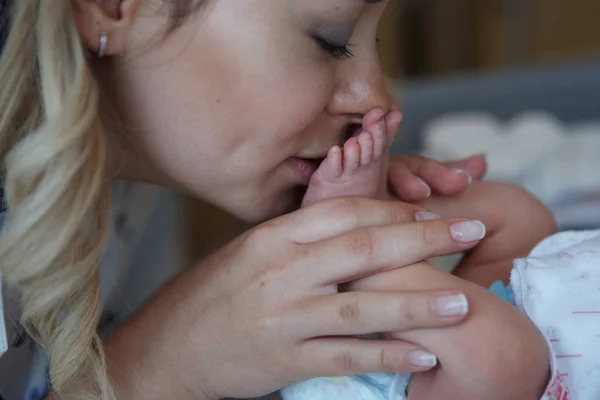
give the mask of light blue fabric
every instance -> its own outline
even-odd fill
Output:
[[[496,281],[490,286],[489,290],[493,293],[497,295],[509,303],[513,305],[515,304],[514,297],[512,290],[509,285],[504,285],[504,283],[500,281]]]

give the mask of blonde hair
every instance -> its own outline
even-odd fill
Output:
[[[5,191],[8,210],[0,240],[0,264],[6,283],[20,291],[23,310],[21,323],[27,331],[48,353],[50,361],[49,379],[53,392],[63,399],[116,399],[116,394],[108,377],[103,348],[97,329],[101,312],[99,265],[105,246],[109,228],[110,198],[106,140],[100,110],[100,89],[91,69],[89,55],[82,45],[75,25],[71,0],[13,0],[10,7],[10,33],[0,60],[0,158],[3,162]],[[172,0],[167,35],[178,28],[186,17],[204,4],[203,0]]]
[[[93,399],[116,399],[108,378],[102,346],[97,330],[101,309],[99,263],[104,250],[109,223],[109,185],[105,137],[99,111],[99,90],[77,32],[72,13],[71,2],[66,0],[16,0],[11,7],[11,29],[0,63],[0,154],[4,163],[5,192],[8,210],[0,242],[0,263],[6,283],[20,291],[23,310],[21,325],[48,351],[50,362],[49,378],[53,391],[62,398]]]

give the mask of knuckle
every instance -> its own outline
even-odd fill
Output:
[[[421,240],[421,243],[429,248],[438,244],[438,239],[436,229],[437,225],[430,221],[426,222],[415,224],[416,235],[414,236]]]
[[[390,352],[388,347],[383,347],[380,351],[380,367],[382,371],[395,371],[398,365],[398,361],[396,357]]]
[[[356,231],[349,235],[348,239],[347,248],[348,253],[354,256],[357,256],[363,259],[367,260],[372,258],[374,254],[374,247],[373,230],[370,228],[364,228]]]
[[[355,198],[348,197],[346,198],[340,198],[329,202],[328,207],[330,207],[329,214],[334,216],[338,219],[347,221],[351,225],[355,225],[359,223],[360,219],[361,211],[361,203],[359,199]]]
[[[397,202],[394,205],[394,206],[390,212],[389,219],[398,223],[405,222],[410,222],[415,221],[415,213],[420,210],[413,205],[405,203]]]
[[[408,330],[418,327],[419,323],[419,315],[417,309],[415,305],[415,301],[409,296],[398,302],[399,311],[398,315],[402,316],[401,324],[403,329]]]
[[[351,373],[359,369],[359,364],[357,358],[351,353],[347,351],[340,351],[334,355],[333,363],[334,365],[334,369],[342,371],[346,373]]]
[[[343,322],[351,321],[355,321],[359,320],[360,316],[360,309],[359,305],[355,302],[351,302],[340,305],[338,309],[338,315],[339,319]]]

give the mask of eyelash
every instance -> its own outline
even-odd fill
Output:
[[[314,39],[321,48],[325,52],[336,59],[341,60],[346,60],[355,56],[350,49],[351,44],[344,45],[342,46],[334,44],[320,37],[316,36],[315,35]]]

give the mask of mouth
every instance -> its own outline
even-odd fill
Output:
[[[322,162],[326,158],[322,157],[316,158],[311,158],[291,157],[288,161],[290,165],[295,171],[302,185],[308,185],[312,176],[317,170]]]
[[[326,157],[327,152],[321,153],[307,155],[299,154],[288,159],[289,165],[294,169],[302,184],[308,185],[312,176],[317,170]],[[342,147],[348,139],[358,136],[362,131],[362,123],[350,123],[341,132],[339,139],[339,146]]]
[[[350,138],[357,137],[362,131],[362,124],[354,123],[352,123],[347,126],[345,130],[341,136],[341,140],[340,147],[342,147],[346,141],[350,139]]]

